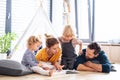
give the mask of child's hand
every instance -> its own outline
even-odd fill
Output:
[[[41,62],[39,62],[38,66],[41,67],[43,66]]]
[[[82,54],[82,50],[80,50],[78,54],[79,55],[81,55]]]
[[[50,68],[48,67],[43,67],[44,70],[50,70]]]

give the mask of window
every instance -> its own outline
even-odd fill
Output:
[[[52,3],[52,25],[53,23],[52,29],[55,29],[53,31],[56,31],[54,33],[56,34],[54,35],[60,36],[64,26],[63,25],[63,0],[53,0]]]
[[[90,24],[92,22],[89,22],[89,18],[88,11],[89,13],[88,9],[89,11],[88,7],[89,9],[88,4],[88,0],[77,0],[77,18],[78,22],[77,20],[78,24],[77,27],[78,25],[78,36],[80,39],[89,40],[90,36],[89,38],[89,34]]]
[[[40,11],[40,3],[44,4],[43,5],[44,11],[45,9],[45,14],[48,14],[45,16],[50,16],[48,15],[49,13],[49,1],[46,1],[46,0],[42,2],[39,1],[41,0],[24,0],[26,1],[22,0],[13,0],[12,3],[12,12],[11,10],[12,16],[12,31],[17,33],[19,36],[20,38],[23,34],[24,32],[25,34],[25,30],[29,28],[31,26],[33,26],[35,29],[36,25],[38,27],[42,27],[39,29],[43,30],[40,32],[44,31],[43,27],[40,26],[40,21],[42,17],[41,18]],[[34,31],[33,31],[31,32],[36,32]]]
[[[5,32],[5,25],[6,13],[6,0],[0,0],[0,35],[4,34]]]
[[[119,20],[120,22],[120,10],[119,12],[120,4],[119,6],[120,0],[95,0],[95,41],[103,41],[108,42],[110,40],[117,40],[119,39],[120,41],[120,32],[119,30],[120,24]]]
[[[75,32],[76,32],[75,25],[75,1],[73,0],[53,0],[52,7],[53,5],[52,10],[52,20],[53,28],[55,32],[55,33],[57,36],[61,36],[65,25],[68,24],[70,24]]]

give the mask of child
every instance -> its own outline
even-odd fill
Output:
[[[62,50],[61,65],[64,65],[64,68],[62,69],[68,69],[72,70],[73,68],[74,63],[77,55],[75,52],[75,46],[78,45],[79,45],[79,52],[77,53],[81,54],[82,52],[82,41],[75,38],[74,32],[73,31],[70,25],[66,25],[63,32],[62,37],[59,38],[61,45]]]
[[[31,36],[28,40],[27,44],[27,48],[28,48],[25,53],[22,60],[22,64],[29,68],[34,72],[44,75],[47,75],[52,76],[52,75],[55,70],[53,69],[47,68],[49,67],[44,67],[44,63],[43,65],[42,63],[37,61],[35,57],[34,51],[38,49],[39,47],[38,42],[40,42],[38,38],[34,36]]]
[[[42,49],[42,44],[41,35],[36,36],[38,37],[39,41],[40,42],[37,42],[39,46],[37,50],[35,50],[35,56],[39,50]]]

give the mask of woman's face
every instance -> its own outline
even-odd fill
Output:
[[[56,44],[54,45],[49,48],[49,52],[52,54],[54,54],[58,53],[59,48],[59,44]]]

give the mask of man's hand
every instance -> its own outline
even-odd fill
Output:
[[[102,70],[102,65],[100,64],[93,63],[90,61],[86,61],[88,62],[84,63],[84,65],[96,70],[97,71],[101,72]]]
[[[89,67],[92,67],[93,65],[94,64],[90,61],[88,61],[83,64]]]

